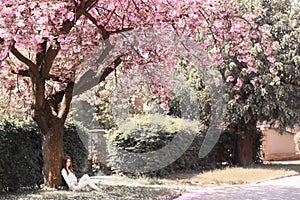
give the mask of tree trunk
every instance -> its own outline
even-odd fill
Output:
[[[253,140],[253,131],[251,130],[246,130],[243,135],[239,135],[238,137],[237,146],[237,164],[241,165],[242,166],[246,166],[254,163],[253,156],[252,148]]]
[[[62,163],[64,155],[64,145],[63,141],[64,127],[64,123],[62,123],[60,119],[56,119],[54,120],[50,120],[49,124],[51,128],[49,128],[47,132],[43,134],[43,141],[42,148],[44,164],[43,167],[44,185],[48,187],[52,187],[53,188],[62,185],[62,178],[61,173]]]

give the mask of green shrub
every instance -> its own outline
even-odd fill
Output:
[[[0,153],[1,157],[0,162],[0,189],[8,191],[13,191],[22,188],[35,188],[43,183],[42,169],[43,165],[42,152],[42,138],[38,127],[34,121],[28,118],[22,120],[12,117],[0,117]],[[88,152],[78,135],[76,129],[77,126],[71,123],[67,123],[65,127],[64,141],[65,149],[65,153],[73,158],[74,162],[74,169],[80,177],[85,171],[86,163]]]
[[[205,158],[199,159],[199,152],[204,139],[207,128],[201,122],[197,128],[189,126],[190,121],[168,116],[152,115],[138,115],[122,123],[117,129],[109,130],[107,135],[108,139],[108,165],[114,173],[123,174],[131,176],[139,176],[144,175],[149,176],[163,176],[177,171],[194,169],[201,170],[210,169],[222,166],[222,162],[230,165],[234,164],[234,160],[237,152],[236,146],[237,142],[237,135],[233,132],[226,131],[222,134],[211,152]],[[185,136],[181,140],[181,144],[186,142],[183,140],[190,138],[190,133],[195,133],[193,141],[188,148],[171,163],[168,165],[156,170],[155,165],[160,166],[168,156],[175,155],[180,145],[170,150],[165,156],[153,157],[149,160],[142,154],[160,149],[169,144],[175,136],[175,135],[181,133]],[[254,138],[253,150],[255,160],[259,161],[260,157],[259,155],[261,143],[261,133],[258,132]],[[141,172],[142,166],[153,166],[154,170],[150,172],[145,168],[147,172]],[[140,153],[141,157],[133,159],[129,153]],[[129,169],[129,166],[137,166],[136,170],[133,168]]]
[[[43,166],[41,147],[41,137],[39,133],[38,128],[35,123],[29,120],[20,121],[16,119],[10,118],[3,118],[0,123],[0,153],[1,157],[0,162],[0,181],[3,188],[7,190],[15,190],[22,187],[33,187],[39,185],[43,182],[42,171],[42,164]]]
[[[76,176],[80,177],[85,173],[86,173],[88,165],[87,161],[88,157],[88,142],[87,138],[88,138],[87,134],[79,127],[81,126],[75,125],[72,121],[65,123],[64,142],[64,147],[65,155],[71,156],[73,168],[76,173]]]
[[[225,130],[220,136],[219,140],[218,141],[213,149],[213,150],[209,153],[208,158],[209,156],[211,161],[216,163],[216,165],[221,166],[223,162],[227,164],[225,165],[235,165],[238,151],[237,146],[238,135],[237,134],[234,130]],[[263,135],[260,130],[256,130],[255,135],[253,137],[252,151],[253,155],[253,159],[256,163],[260,163],[262,158],[261,153],[262,137]]]
[[[121,124],[118,129],[115,129],[108,131],[108,166],[116,173],[121,173],[134,176],[143,175],[154,175],[152,176],[162,175],[183,169],[196,167],[200,165],[202,161],[198,158],[198,154],[203,138],[203,132],[205,128],[201,123],[168,116],[154,115],[137,115],[134,117],[129,119]],[[142,155],[161,149],[166,146],[169,147],[168,152],[164,152],[164,155],[154,153],[150,160]],[[166,161],[172,156],[177,156],[170,165],[165,166]],[[142,157],[133,160],[130,153],[138,153]],[[174,137],[179,145],[171,145],[171,142]],[[128,166],[137,166],[136,171],[133,168],[128,170]],[[189,146],[190,138],[193,142]],[[183,155],[176,155],[181,151]],[[164,166],[161,168],[156,168],[156,166]],[[181,134],[184,137],[176,137]],[[181,144],[187,144],[187,147]],[[150,169],[156,169],[151,172]],[[141,166],[145,164],[145,168]],[[128,154],[123,152],[130,152]],[[144,170],[146,172],[140,172]]]
[[[253,150],[252,148],[253,154],[253,160],[257,163],[261,163],[262,161],[263,155],[262,148],[263,134],[261,130],[259,129],[258,128],[253,138]]]

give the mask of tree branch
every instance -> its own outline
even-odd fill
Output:
[[[129,28],[124,28],[117,30],[107,32],[110,34],[114,34],[121,33],[135,29],[131,27]]]
[[[14,45],[12,45],[11,50],[10,50],[14,56],[20,60],[22,62],[28,66],[30,70],[33,74],[35,77],[39,77],[39,74],[37,66],[29,59],[22,54],[16,49]]]
[[[55,94],[48,97],[47,101],[49,104],[51,108],[53,114],[56,115],[57,115],[59,106],[57,106],[61,103],[65,93],[65,91],[60,91],[56,93]],[[56,113],[53,113],[54,112]]]
[[[56,76],[52,74],[49,74],[47,78],[44,80],[51,80],[62,83],[68,83],[73,82],[69,79],[63,80]],[[25,77],[30,77],[30,75],[29,70],[20,70],[17,72],[13,70],[11,72],[14,74],[19,75]]]
[[[97,21],[89,12],[85,11],[83,14],[99,29],[101,33],[101,36],[102,34],[104,40],[107,40],[109,37],[109,32],[107,32],[105,28],[101,25],[98,25]]]
[[[23,76],[24,77],[30,77],[29,70],[20,70],[17,72],[13,70],[11,72],[14,74]]]
[[[85,10],[88,10],[98,2],[98,0],[89,0],[85,2],[81,2],[81,4],[76,7],[74,16],[74,20],[71,21],[69,20],[63,22],[62,27],[60,31],[62,34],[67,35],[71,30],[75,24],[77,19],[79,19],[82,14],[88,11]],[[55,47],[51,46],[49,47],[47,52],[44,58],[45,60],[45,64],[44,69],[42,73],[44,78],[46,78],[47,77],[49,73],[53,63],[57,55],[60,50],[60,46],[58,42],[57,41],[57,45]]]
[[[78,95],[83,93],[88,90],[97,85],[101,82],[105,80],[107,76],[109,76],[122,62],[122,58],[121,60],[122,55],[119,55],[113,62],[113,67],[106,67],[101,71],[97,73],[90,69],[81,76],[78,82],[78,83],[75,84],[74,89],[73,96]]]
[[[72,99],[73,95],[72,94],[74,86],[74,82],[68,84],[66,89],[64,93],[64,95],[62,99],[60,108],[58,114],[58,116],[64,123],[66,119],[69,112]]]

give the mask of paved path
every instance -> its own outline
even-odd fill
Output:
[[[243,185],[227,186],[213,187],[189,190],[189,192],[176,199],[179,200],[212,200],[286,200],[284,199],[291,200],[300,200],[300,175],[296,175],[298,176],[293,176],[272,180],[256,183]]]

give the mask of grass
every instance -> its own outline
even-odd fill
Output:
[[[101,181],[100,185],[101,191],[86,191],[73,193],[73,192],[63,190],[51,191],[34,190],[0,194],[0,199],[50,199],[118,199],[122,200],[131,199],[159,199],[170,200],[175,198],[186,192],[185,189],[173,189],[164,186],[195,186],[200,187],[249,183],[266,180],[289,175],[295,175],[300,173],[300,161],[295,163],[279,164],[278,163],[259,165],[255,165],[248,167],[227,167],[225,168],[202,172],[196,171],[187,171],[170,175],[164,178],[152,178],[144,177],[136,179],[131,179],[123,177],[109,178],[106,183]],[[157,187],[153,187],[153,185],[158,185]]]
[[[285,176],[291,175],[295,175],[300,173],[300,164],[267,164],[263,165],[255,165],[248,167],[228,167],[221,169],[217,169],[209,171],[201,172],[194,171],[190,171],[174,174],[162,179],[159,179],[158,182],[165,185],[180,185],[201,186],[222,185],[243,184],[256,182],[275,178]]]
[[[109,186],[101,185],[101,191],[93,191],[85,190],[87,191],[74,192],[63,190],[50,191],[36,190],[24,191],[9,193],[5,193],[0,195],[0,199],[7,200],[5,199],[15,200],[13,199],[24,200],[33,200],[52,199],[54,200],[59,199],[66,200],[64,199],[74,200],[72,199],[85,200],[83,199],[90,200],[107,200],[113,199],[116,200],[138,200],[143,199],[148,200],[146,199],[170,200],[175,198],[179,196],[180,192],[177,190],[172,190],[164,188],[157,188],[139,187],[141,186],[136,187],[124,186],[125,185],[119,186]]]

